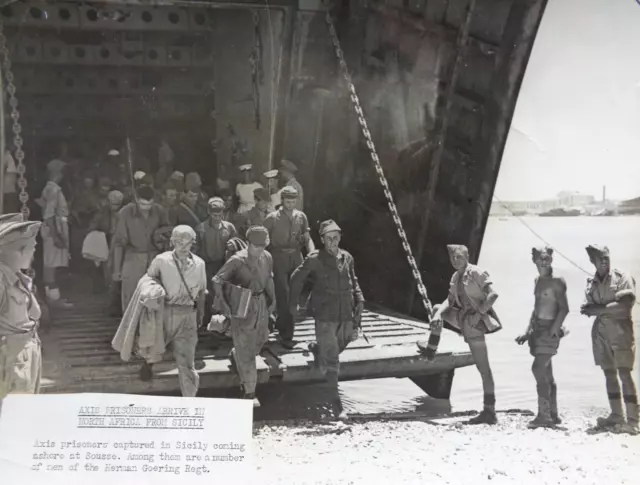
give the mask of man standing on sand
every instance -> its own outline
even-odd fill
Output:
[[[564,278],[553,275],[553,249],[549,247],[532,248],[532,259],[538,270],[539,274],[535,281],[534,292],[535,298],[534,309],[531,315],[530,321],[525,333],[517,338],[516,342],[520,345],[528,342],[534,360],[532,371],[536,380],[538,399],[538,415],[529,424],[529,428],[550,427],[561,423],[558,412],[557,399],[557,387],[554,379],[552,365],[552,357],[557,354],[560,340],[565,334],[562,325],[569,312],[566,283]]]
[[[275,296],[273,274],[273,261],[271,255],[265,249],[269,243],[269,236],[265,227],[255,226],[247,231],[248,247],[237,252],[225,263],[213,280],[216,305],[231,322],[231,331],[233,342],[233,348],[230,355],[231,362],[240,377],[244,394],[243,399],[252,399],[255,407],[259,406],[255,393],[257,378],[256,358],[269,338],[269,316],[275,305]],[[226,282],[252,291],[252,295],[246,318],[232,317],[229,303],[226,298],[223,286]]]
[[[0,402],[1,411],[3,398],[12,393],[30,393],[35,394],[39,392],[42,365],[41,352],[41,345],[37,330],[41,314],[41,310],[35,295],[31,279],[22,272],[30,267],[36,247],[36,237],[41,226],[40,222],[23,222],[22,214],[7,214],[0,217]]]
[[[168,225],[167,215],[165,209],[154,202],[154,191],[151,187],[144,185],[136,191],[136,201],[126,205],[119,213],[117,225],[113,238],[113,281],[121,282],[121,296],[122,312],[125,312],[136,289],[139,279],[144,275],[153,259],[159,252],[153,241],[154,233],[160,228]]]
[[[305,283],[311,277],[312,284],[311,293],[311,304],[315,322],[316,343],[310,344],[309,349],[314,355],[318,366],[333,390],[337,391],[339,372],[339,355],[344,351],[348,344],[356,338],[364,306],[364,298],[355,273],[353,256],[339,247],[341,236],[341,229],[332,219],[320,223],[319,233],[324,245],[324,249],[310,253],[301,266],[296,269],[291,276],[290,311],[292,315],[297,315],[297,303]],[[334,399],[336,414],[345,417],[339,397]]]
[[[178,367],[180,387],[183,397],[195,397],[199,386],[199,377],[195,367],[195,356],[198,339],[198,328],[203,318],[207,284],[205,264],[201,258],[191,253],[191,248],[196,238],[196,233],[190,226],[182,225],[174,228],[171,237],[171,243],[174,249],[155,256],[146,274],[160,283],[165,290],[166,294],[163,315],[164,340],[166,345],[172,344],[174,357]],[[152,376],[152,363],[145,361],[141,370],[141,379],[149,381]],[[162,356],[157,356],[156,361],[161,360]]]
[[[269,213],[264,222],[264,227],[268,230],[271,241],[271,252],[273,256],[275,285],[277,308],[277,326],[283,347],[290,349],[294,347],[294,316],[290,311],[290,302],[289,287],[291,274],[303,261],[301,250],[305,246],[309,255],[316,249],[310,235],[310,230],[307,216],[302,212],[295,209],[298,194],[295,188],[288,186],[281,191],[282,201],[282,207],[276,211]]]
[[[586,299],[581,309],[581,314],[596,317],[592,329],[592,345],[595,364],[601,367],[604,372],[611,413],[607,418],[598,418],[597,427],[638,435],[639,430],[639,413],[637,391],[632,375],[635,359],[635,346],[634,325],[632,317],[632,310],[636,300],[634,278],[617,269],[611,269],[609,249],[605,246],[591,245],[586,248],[590,260],[596,270],[595,275],[587,280]],[[623,414],[622,399],[626,406],[626,423]]]
[[[489,361],[485,335],[500,330],[502,327],[492,307],[498,297],[488,273],[469,263],[469,255],[467,247],[463,245],[447,245],[451,264],[456,270],[451,279],[448,298],[441,304],[434,307],[435,313],[430,324],[442,326],[444,320],[458,330],[468,344],[476,366],[481,376],[484,394],[484,409],[479,415],[469,420],[466,424],[497,424],[497,419],[495,409],[495,386],[492,372]],[[418,342],[418,347],[423,354],[427,352],[428,342]]]

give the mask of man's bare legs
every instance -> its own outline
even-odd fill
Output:
[[[468,341],[470,350],[482,380],[484,395],[484,409],[479,415],[469,420],[469,424],[494,424],[497,422],[495,412],[495,386],[492,372],[489,361],[488,353],[485,338]]]
[[[534,420],[530,422],[529,427],[534,428],[538,427],[551,426],[555,424],[551,416],[552,398],[552,382],[555,387],[551,364],[552,354],[542,354],[534,356],[534,361],[532,365],[532,371],[536,381],[538,398],[538,414]]]

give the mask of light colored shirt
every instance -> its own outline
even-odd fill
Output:
[[[250,206],[249,209],[255,205],[254,190],[258,188],[262,188],[261,184],[257,182],[254,182],[250,184],[237,184],[236,189],[236,195],[238,196],[240,205],[246,206]]]
[[[194,300],[197,300],[198,296],[201,292],[206,290],[207,282],[205,264],[203,260],[198,256],[193,254],[183,263],[176,261],[180,266],[184,279],[188,287],[188,292],[183,282],[177,267],[173,251],[167,251],[155,257],[147,271],[147,275],[159,281],[166,292],[166,303],[171,305],[188,306],[193,306]]]
[[[41,316],[41,310],[39,305],[33,292],[32,279],[21,273],[17,273],[5,264],[0,261],[0,336],[4,336],[25,333],[33,330]]]
[[[631,296],[634,302],[636,297],[635,292],[635,280],[621,271],[613,268],[606,277],[602,281],[596,276],[588,278],[585,295],[587,304],[597,304],[606,305],[610,303],[620,301],[624,296]],[[618,322],[630,323],[632,326],[631,309],[628,316],[620,317],[614,317],[606,315],[601,315],[596,318],[596,323],[606,324]]]

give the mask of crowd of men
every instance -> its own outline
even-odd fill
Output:
[[[350,253],[340,248],[342,229],[330,219],[318,226],[323,248],[316,251],[302,203],[303,189],[295,178],[296,165],[286,160],[279,169],[264,173],[267,187],[254,181],[251,164],[238,167],[243,178],[231,193],[230,184],[218,179],[219,194],[209,198],[197,173],[184,174],[170,170],[171,152],[165,143],[161,146],[161,170],[155,177],[163,183],[160,192],[152,176],[136,171],[132,190],[102,190],[107,202],[88,218],[87,228],[107,232],[110,256],[104,266],[122,322],[112,343],[126,361],[134,345],[144,361],[140,371],[141,380],[153,380],[153,365],[161,360],[166,348],[171,346],[178,368],[182,395],[195,397],[200,382],[194,361],[200,326],[219,320],[230,333],[233,345],[229,360],[240,379],[244,397],[259,405],[255,393],[257,379],[256,358],[268,340],[273,319],[281,346],[292,349],[297,311],[309,301],[315,321],[316,341],[308,347],[334,393],[333,403],[336,414],[345,417],[337,392],[340,353],[357,337],[364,301]],[[43,207],[43,222],[25,222],[19,214],[2,215],[0,222],[0,400],[9,392],[38,392],[41,366],[40,343],[37,333],[40,310],[25,272],[31,263],[38,231],[43,237],[46,296],[51,304],[68,305],[60,296],[56,283],[56,269],[69,263],[69,208],[60,185],[65,163],[57,159],[48,163],[49,180],[38,203]],[[635,301],[635,280],[610,265],[609,249],[593,245],[585,248],[596,271],[588,283],[581,314],[595,318],[592,335],[594,361],[603,370],[612,414],[596,423],[603,428],[638,434],[637,390],[631,374],[636,356],[632,312]],[[431,325],[441,326],[445,323],[467,341],[481,377],[484,394],[484,408],[469,424],[496,424],[495,387],[485,336],[503,328],[493,306],[498,296],[488,273],[471,264],[466,246],[447,246],[454,271],[447,300],[434,308]],[[526,332],[515,340],[520,344],[528,342],[534,361],[532,369],[537,384],[538,412],[530,427],[553,427],[560,423],[552,361],[566,332],[563,323],[569,311],[565,280],[552,272],[553,249],[534,248],[531,255],[539,273],[534,286],[535,304]],[[243,313],[234,309],[229,287],[240,287],[250,292],[249,305]],[[418,341],[419,350],[426,353],[430,344]],[[278,187],[275,179],[283,174],[284,186]],[[71,212],[83,212],[72,204]]]

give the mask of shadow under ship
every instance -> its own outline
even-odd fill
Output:
[[[251,162],[257,174],[277,166],[282,158],[293,160],[300,169],[298,178],[305,189],[305,207],[315,239],[319,221],[332,217],[343,229],[343,247],[352,253],[368,306],[363,325],[365,337],[350,345],[341,357],[341,380],[408,376],[432,396],[448,398],[455,369],[474,363],[462,340],[445,332],[436,359],[430,363],[418,355],[415,342],[428,336],[427,317],[370,157],[335,51],[323,4],[314,0],[230,0],[174,1],[108,0],[100,2],[6,2],[0,13],[8,41],[26,150],[26,173],[31,201],[38,197],[45,182],[45,164],[61,145],[82,151],[93,164],[78,169],[96,168],[110,147],[124,150],[124,139],[133,141],[136,168],[154,172],[156,165],[138,154],[155,150],[162,136],[170,141],[182,172],[199,171],[206,186],[214,184],[220,164]],[[467,244],[473,262],[478,258],[504,147],[527,62],[546,4],[546,0],[345,0],[331,5],[338,37],[403,224],[431,301],[436,302],[446,298],[451,271],[445,244]],[[175,392],[178,388],[177,370],[169,355],[150,383],[138,380],[138,362],[124,363],[109,345],[119,322],[108,316],[105,297],[87,294],[80,275],[67,293],[76,307],[56,313],[43,331],[44,392],[110,392],[133,393]],[[316,382],[320,379],[305,344],[314,338],[313,321],[307,318],[296,326],[297,348],[290,352],[272,341],[258,359],[259,384]],[[211,351],[207,334],[201,335],[197,356],[202,388],[227,389],[238,385],[237,377],[230,371],[226,348]],[[30,201],[33,219],[38,217],[38,207]],[[7,128],[13,123],[5,109]]]

